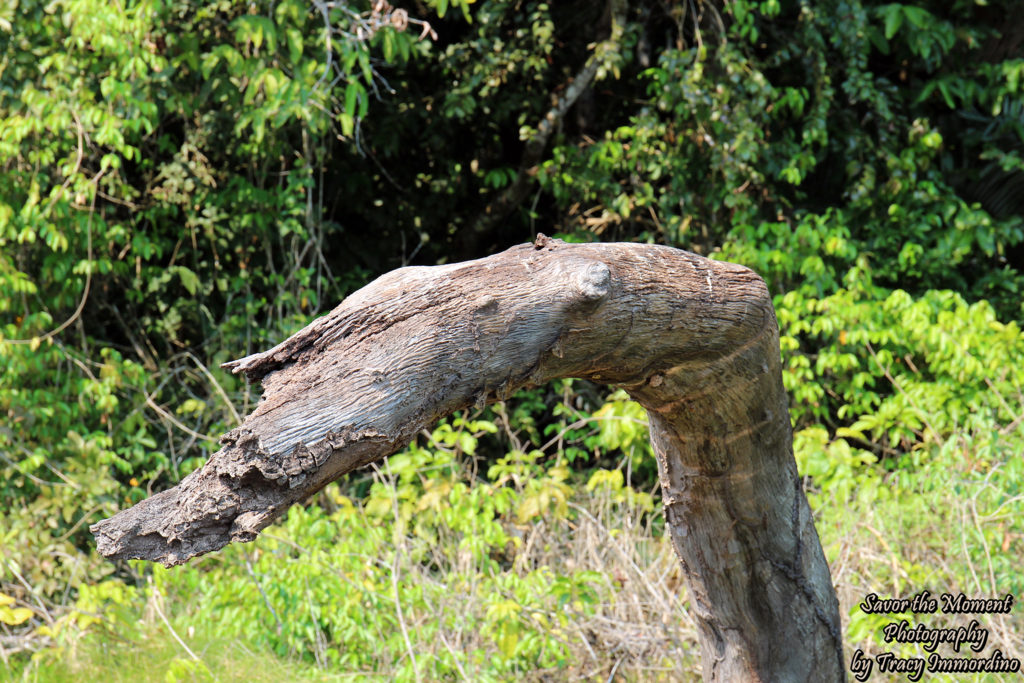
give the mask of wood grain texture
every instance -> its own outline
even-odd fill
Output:
[[[794,462],[787,398],[782,383],[776,318],[764,281],[748,269],[666,247],[636,244],[568,244],[541,236],[536,241],[484,259],[445,266],[404,268],[384,275],[275,348],[224,365],[263,383],[263,398],[241,426],[222,437],[223,448],[178,485],[91,527],[101,553],[112,558],[141,558],[173,565],[236,541],[249,541],[286,510],[343,474],[400,450],[420,430],[458,409],[503,399],[522,387],[561,377],[577,377],[621,386],[648,410],[669,527],[700,627],[704,678],[708,681],[845,681],[837,600]]]

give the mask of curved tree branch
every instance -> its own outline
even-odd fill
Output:
[[[670,534],[679,555],[700,629],[705,681],[836,681],[844,678],[837,600],[794,462],[787,398],[782,383],[776,318],[765,283],[749,269],[666,247],[637,244],[567,244],[540,235],[534,245],[522,245],[485,259],[443,266],[402,268],[383,276],[275,348],[224,365],[263,383],[263,399],[242,425],[222,437],[223,448],[177,486],[93,526],[100,551],[108,557],[149,559],[171,566],[234,541],[249,541],[285,511],[343,474],[398,451],[422,429],[456,410],[505,398],[519,388],[561,377],[579,377],[622,386],[648,410]]]

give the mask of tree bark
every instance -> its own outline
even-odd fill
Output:
[[[112,558],[139,558],[175,565],[234,541],[249,541],[285,511],[341,475],[399,450],[420,430],[456,410],[503,399],[521,387],[561,377],[578,377],[621,386],[648,410],[669,530],[683,569],[700,632],[705,681],[845,681],[837,600],[794,461],[787,399],[782,383],[776,318],[764,281],[750,270],[667,247],[637,244],[568,244],[539,235],[536,241],[481,260],[442,266],[402,268],[383,276],[277,347],[224,365],[263,383],[263,399],[245,422],[222,438],[223,449],[176,486],[91,527],[101,553]]]

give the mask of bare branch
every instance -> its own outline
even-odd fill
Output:
[[[474,240],[479,235],[489,233],[523,202],[530,192],[531,182],[552,134],[558,127],[565,115],[590,86],[601,69],[608,68],[609,55],[615,54],[624,31],[626,3],[622,0],[611,0],[612,8],[611,34],[609,38],[597,44],[582,68],[566,85],[562,94],[556,98],[554,104],[539,121],[535,132],[527,141],[515,179],[500,195],[490,202],[471,228],[470,241]]]
[[[541,236],[536,241],[478,261],[431,267],[409,267],[390,272],[348,298],[331,312],[272,349],[224,365],[263,384],[263,399],[241,425],[221,438],[222,449],[177,485],[91,527],[101,553],[112,558],[140,558],[175,565],[234,541],[249,541],[286,511],[343,474],[379,460],[403,447],[421,430],[453,411],[502,400],[518,389],[562,377],[580,377],[620,386],[647,409],[669,530],[681,562],[703,647],[706,681],[842,681],[844,667],[836,597],[794,461],[787,399],[782,383],[777,324],[766,284],[749,269],[665,247],[640,244],[568,244]],[[778,642],[802,644],[781,651]]]

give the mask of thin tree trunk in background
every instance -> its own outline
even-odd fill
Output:
[[[794,463],[787,398],[782,384],[777,323],[765,283],[749,269],[666,247],[637,244],[568,244],[541,236],[536,241],[484,259],[444,266],[403,268],[384,275],[275,348],[225,365],[263,383],[263,399],[242,425],[222,437],[223,449],[176,486],[91,527],[101,552],[110,558],[139,558],[175,565],[235,541],[249,541],[289,508],[343,474],[401,449],[421,430],[453,411],[504,399],[522,387],[562,377],[578,377],[620,386],[648,410],[652,443],[657,456],[667,520],[699,625],[705,681],[845,681],[837,599]]]

